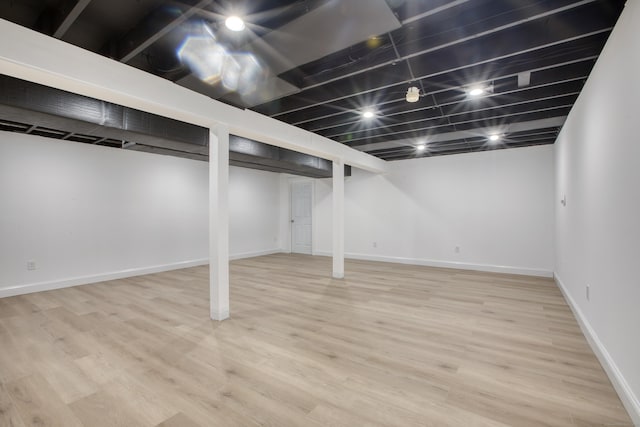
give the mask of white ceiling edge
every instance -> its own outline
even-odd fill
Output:
[[[0,42],[0,73],[21,79],[159,115],[212,129],[221,124],[228,126],[230,133],[285,148],[331,160],[341,160],[352,166],[376,173],[383,173],[388,168],[385,161],[329,139],[249,110],[241,110],[180,86],[162,78],[20,26],[0,18],[0,32],[3,36]]]

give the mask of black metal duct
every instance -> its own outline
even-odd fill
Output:
[[[262,143],[252,140],[232,135],[230,138],[230,164],[240,166],[257,169],[286,173],[317,178],[324,178],[332,176],[332,162],[325,159]],[[351,176],[351,167],[345,164],[345,176]]]
[[[30,124],[49,129],[60,130],[72,135],[76,134],[103,137],[116,140],[127,141],[192,153],[204,154],[208,153],[208,131],[204,128],[95,99],[2,75],[0,79],[0,117],[7,120]]]
[[[54,138],[174,156],[207,161],[209,131],[205,128],[95,99],[6,76],[0,74],[0,130],[28,133]],[[331,161],[231,135],[230,140],[230,164],[243,167],[320,178],[333,176]],[[345,166],[345,175],[351,175],[350,166]]]

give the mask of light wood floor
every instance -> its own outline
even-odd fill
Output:
[[[345,281],[330,280],[330,258],[281,254],[233,262],[231,269],[231,319],[221,323],[208,320],[208,270],[200,267],[16,297],[0,299],[0,425],[113,426],[381,426],[631,426],[631,422],[553,281],[545,279],[347,260]]]

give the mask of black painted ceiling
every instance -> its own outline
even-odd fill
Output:
[[[389,160],[553,143],[624,6],[624,0],[305,0],[294,1],[254,0],[235,1],[207,0],[0,0],[0,17],[123,62],[235,106],[248,108]],[[219,62],[204,64],[226,70],[205,76],[192,59],[199,60],[215,51]],[[243,16],[248,28],[236,33],[225,28],[224,19],[231,14]],[[409,104],[404,96],[411,85],[420,89],[419,101]],[[488,91],[474,99],[467,91],[478,84]],[[362,111],[373,110],[374,118],[363,119]],[[491,133],[501,137],[496,143],[487,139]],[[415,148],[425,143],[422,152]]]

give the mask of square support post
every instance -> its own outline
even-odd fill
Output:
[[[340,159],[333,162],[333,177],[332,206],[333,210],[332,217],[332,238],[333,249],[332,253],[333,257],[333,278],[340,279],[344,278],[344,161]]]
[[[229,157],[229,131],[225,125],[219,125],[214,129],[210,129],[209,140],[209,235],[210,301],[210,319],[221,321],[229,317],[229,226],[228,203]]]

